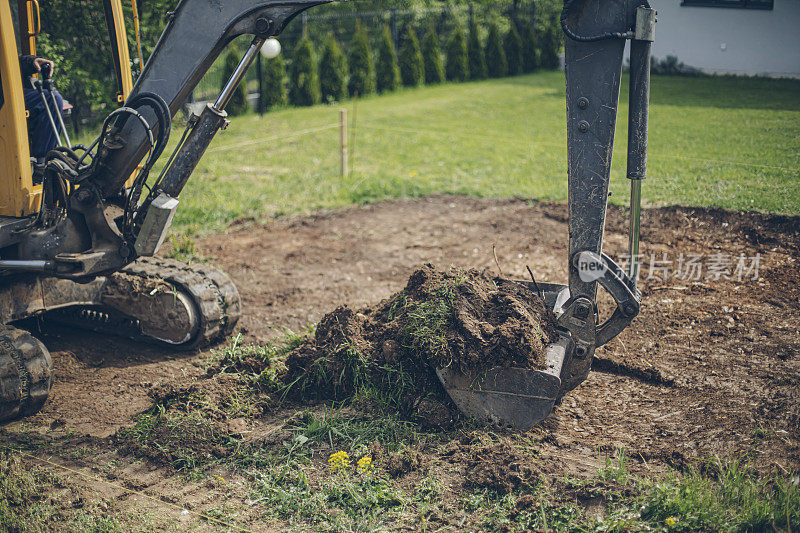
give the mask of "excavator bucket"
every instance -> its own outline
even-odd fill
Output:
[[[500,426],[510,426],[525,431],[531,428],[550,415],[556,401],[562,393],[561,371],[572,344],[568,336],[560,335],[558,340],[546,347],[544,369],[536,370],[514,367],[499,367],[480,373],[463,372],[450,368],[437,368],[436,373],[449,396],[461,412],[468,416]],[[541,283],[537,285],[542,292],[546,305],[559,315],[561,305],[568,299],[569,292],[567,286]]]

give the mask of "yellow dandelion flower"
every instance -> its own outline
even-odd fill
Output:
[[[365,456],[357,461],[357,467],[359,471],[364,473],[372,471],[372,460],[370,456]]]
[[[337,471],[345,469],[350,466],[350,459],[348,454],[344,451],[339,451],[330,455],[328,463],[332,471]]]
[[[669,516],[671,517],[666,518],[665,521],[666,525],[670,527],[674,526],[677,522],[677,520],[673,517]]]

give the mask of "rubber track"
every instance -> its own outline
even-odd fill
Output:
[[[49,352],[41,342],[26,331],[3,324],[0,328],[0,423],[32,415],[41,409],[48,397],[52,382],[53,366]]]
[[[238,290],[231,279],[218,269],[205,265],[192,265],[171,259],[157,258],[141,258],[122,270],[125,274],[161,279],[177,287],[191,297],[199,312],[201,325],[198,334],[195,338],[179,346],[187,349],[200,347],[222,340],[231,333],[241,315],[241,303]]]

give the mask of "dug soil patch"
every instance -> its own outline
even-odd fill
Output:
[[[263,502],[250,505],[251,487],[216,467],[297,446],[308,427],[318,432],[336,415],[346,437],[315,437],[313,470],[296,469],[319,487],[330,480],[329,454],[342,449],[358,454],[370,452],[376,473],[416,502],[428,491],[428,499],[385,515],[387,528],[416,530],[433,525],[464,531],[486,531],[487,506],[464,507],[479,494],[512,490],[515,513],[541,515],[548,485],[564,504],[577,504],[600,516],[607,510],[609,479],[598,479],[598,471],[623,449],[626,472],[650,477],[703,464],[715,457],[749,463],[762,474],[797,472],[800,468],[800,309],[796,287],[800,286],[800,218],[683,207],[647,208],[642,214],[642,310],[628,329],[594,354],[593,369],[583,384],[567,395],[542,425],[525,434],[457,426],[449,431],[422,432],[415,425],[354,404],[339,413],[337,405],[273,407],[276,395],[254,389],[255,378],[289,375],[275,357],[268,372],[253,375],[266,364],[253,355],[272,351],[285,328],[297,331],[322,320],[324,313],[348,303],[344,324],[373,322],[374,316],[362,310],[402,290],[419,266],[428,263],[494,271],[496,262],[514,278],[527,279],[526,264],[540,280],[556,282],[567,280],[567,205],[447,196],[382,203],[307,216],[283,217],[262,226],[244,221],[225,233],[197,240],[198,249],[232,276],[241,292],[244,312],[236,340],[214,352],[179,352],[47,324],[36,334],[52,352],[56,375],[50,399],[40,414],[3,428],[0,439],[31,454],[154,496],[150,501],[99,483],[58,469],[62,481],[78,494],[60,497],[68,508],[84,514],[111,500],[108,516],[152,510],[150,529],[201,528],[211,524],[158,502],[169,502],[216,517],[223,510],[243,528],[278,530],[315,525],[263,515],[273,508]],[[626,253],[628,216],[624,209],[610,205],[603,248],[614,258]],[[136,431],[151,448],[120,455],[120,440],[108,438],[121,428]],[[240,371],[208,376],[210,362],[235,351],[242,354]],[[371,434],[356,442],[373,420],[382,446],[391,441],[410,442],[407,450],[374,452]],[[208,465],[209,476],[192,481],[164,463]],[[383,367],[383,348],[367,336],[371,350],[362,359]],[[727,257],[731,271],[716,278],[707,267]],[[742,256],[759,268],[739,278],[735,267]],[[178,412],[204,411],[207,424],[181,419]],[[681,260],[695,256],[704,269],[690,276]],[[340,331],[329,314],[316,335]],[[401,348],[388,343],[389,361],[403,360]],[[297,421],[306,412],[314,412],[319,426]],[[164,415],[151,411],[154,397],[167,408]],[[60,530],[65,522],[41,518],[39,522]],[[27,457],[28,467],[55,468]],[[396,386],[398,373],[378,374]],[[34,430],[51,444],[29,441]],[[156,450],[165,439],[174,439],[175,447]],[[427,513],[422,507],[431,501],[444,503]],[[309,502],[308,493],[300,493],[292,501]],[[418,441],[407,437],[407,429],[422,434]],[[86,507],[72,507],[79,493]],[[668,274],[657,267],[672,260]],[[206,441],[186,445],[186,436]],[[513,465],[493,473],[493,464]],[[318,337],[301,341],[310,349]],[[565,479],[578,484],[564,488]]]

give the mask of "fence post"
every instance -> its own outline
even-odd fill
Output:
[[[341,177],[346,178],[348,174],[348,157],[347,134],[347,110],[343,108],[340,111],[340,133],[341,155]]]

